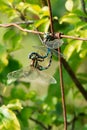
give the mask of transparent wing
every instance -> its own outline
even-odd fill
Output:
[[[51,84],[56,84],[57,82],[54,77],[43,72],[40,73],[40,78],[42,82],[45,82]]]
[[[8,84],[9,84],[17,80],[21,80],[20,79],[28,77],[33,78],[37,77],[37,73],[34,73],[34,68],[29,66],[26,67],[21,69],[8,73],[7,77],[8,79]]]
[[[8,73],[7,77],[8,79],[7,83],[9,84],[13,82],[18,81],[31,82],[38,81],[43,83],[44,82],[52,84],[54,83],[55,85],[56,81],[52,76],[51,76],[43,72],[38,70],[33,67],[29,66],[26,67],[21,69]]]
[[[62,39],[55,39],[51,41],[46,41],[45,44],[46,46],[52,49],[57,49],[58,48],[64,43]]]
[[[58,49],[63,43],[64,45],[64,41],[61,39],[55,39],[51,41],[47,40],[49,41],[43,42],[43,41],[40,35],[38,34],[40,40],[42,44],[42,46],[32,46],[36,49],[41,50],[46,52],[48,47],[49,49],[50,47],[51,52],[55,52],[54,53],[58,58],[58,54],[62,57],[66,57],[61,53],[60,53],[54,49]]]
[[[47,47],[43,46],[33,46],[35,49],[40,50],[46,52],[48,51]],[[61,53],[60,53],[56,50],[52,48],[50,48],[50,51],[54,53],[54,55],[58,57],[58,53],[61,57],[66,57]]]
[[[46,52],[47,50],[48,49],[44,46],[42,45],[40,46],[31,46],[34,48],[38,50],[40,50]]]
[[[51,76],[41,71],[38,72],[38,71],[37,72],[38,73],[37,76],[33,75],[33,73],[31,75],[28,75],[26,78],[25,77],[20,78],[19,81],[24,81],[24,82],[39,82],[40,83],[56,84],[57,82],[56,81],[55,78],[53,76]],[[35,73],[35,72],[34,72]],[[32,75],[32,76],[31,76]],[[34,77],[33,76],[34,76]],[[31,78],[32,77],[32,78]]]

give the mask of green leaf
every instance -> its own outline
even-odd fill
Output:
[[[28,120],[29,118],[32,114],[33,110],[31,107],[24,107],[21,112],[21,118],[24,120]]]
[[[41,10],[39,14],[40,15],[40,19],[44,17],[49,17],[49,10],[47,6],[44,6]]]
[[[0,59],[2,57],[5,52],[6,54],[6,47],[4,45],[0,44]]]
[[[87,17],[87,16],[83,11],[78,8],[79,9],[75,8],[74,7],[73,13],[74,13],[79,17],[83,16],[81,17]],[[81,20],[81,22],[82,22],[82,21]]]
[[[76,31],[77,32],[78,32],[83,29],[87,29],[87,24],[84,22],[81,21],[77,23],[76,28],[75,26],[76,30],[75,28]]]
[[[22,39],[21,40],[22,36],[21,38],[21,34],[18,33],[13,29],[12,28],[10,29],[5,33],[3,38],[5,43],[6,44],[9,51],[16,50],[20,48],[21,47],[21,43],[20,45]]]
[[[81,47],[81,50],[79,56],[82,58],[86,58],[87,56],[87,42],[86,41],[84,42],[83,43]]]
[[[80,30],[79,33],[80,36],[86,38],[87,38],[87,29],[83,29],[85,30]]]
[[[72,39],[70,43],[68,43],[68,44],[64,50],[64,56],[65,54],[67,61],[69,59],[76,49],[77,53],[80,52],[83,41],[73,40]]]
[[[15,87],[11,90],[11,95],[13,98],[17,98],[23,100],[25,100],[26,94],[25,90],[23,88]]]
[[[68,13],[68,14],[63,16],[60,20],[60,24],[62,24],[64,22],[71,24],[77,25],[76,24],[81,21],[79,17],[78,19],[78,16],[76,14],[72,13]]]
[[[0,129],[3,130],[21,130],[20,127],[20,125],[17,118],[13,112],[5,106],[1,106],[3,107],[0,107]]]
[[[48,32],[49,26],[50,26],[50,22],[48,18],[43,18],[41,19],[36,22],[35,23],[34,25],[35,27],[40,29],[41,31]]]
[[[32,12],[32,13],[37,15],[38,17],[39,15],[39,13],[41,9],[39,5],[36,5],[32,4],[34,5],[30,4],[29,3],[29,7],[26,9],[31,12]]]
[[[7,55],[8,55],[6,51],[6,47],[4,45],[0,44],[0,65],[1,67],[2,65],[2,69],[0,66],[0,71],[2,71],[5,66],[7,66],[8,62]]]
[[[87,57],[87,49],[84,49],[84,50],[80,52],[80,57],[83,58]]]
[[[86,130],[87,129],[87,125],[86,123],[83,127],[83,130]]]
[[[36,91],[33,90],[29,91],[26,95],[26,99],[35,100],[37,95]]]
[[[7,106],[9,109],[14,110],[19,110],[19,112],[22,108],[22,105],[20,101],[17,99],[13,100],[11,100]]]
[[[10,28],[12,29],[8,29],[5,33],[3,37],[4,40],[7,40],[11,38],[15,35],[15,33],[14,29]]]

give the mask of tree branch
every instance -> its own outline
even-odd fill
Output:
[[[49,129],[41,122],[31,117],[29,119],[31,120],[42,127],[43,128],[45,129],[43,130],[51,130]]]

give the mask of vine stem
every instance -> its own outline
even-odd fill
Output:
[[[62,62],[60,54],[59,56],[59,66],[60,80],[61,93],[62,99],[62,106],[63,110],[64,124],[64,130],[67,130],[67,123],[66,110],[65,99],[64,88],[63,77],[62,66]],[[53,22],[52,17],[52,13],[50,0],[47,0],[49,9],[50,17],[50,22],[51,26],[50,24],[51,28],[51,32],[53,36],[54,34]],[[58,49],[58,54],[62,53],[61,52],[61,50],[59,47]]]

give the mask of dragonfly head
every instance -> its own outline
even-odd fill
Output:
[[[42,42],[46,43],[47,41],[51,41],[55,39],[50,33],[45,33],[44,36],[44,41]]]

